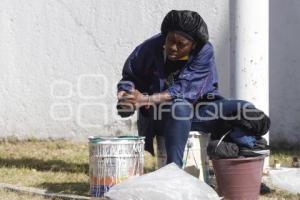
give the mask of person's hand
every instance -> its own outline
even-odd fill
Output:
[[[125,97],[129,95],[129,93],[125,91],[124,91],[119,91],[117,94],[118,101],[122,101],[127,98]]]
[[[128,101],[128,96],[130,96],[130,93],[129,93],[125,91],[119,91],[117,94],[118,103],[118,107],[121,108],[128,109],[132,109],[134,107],[132,103]]]
[[[133,104],[127,101],[127,98],[130,94],[128,92],[124,91],[121,91],[117,93],[118,102],[117,105],[118,114],[122,117],[128,117],[134,113],[135,109]]]
[[[129,95],[128,92],[125,96],[125,94],[122,94],[125,101],[126,102],[131,104],[137,109],[143,106],[147,106],[148,100],[149,100],[149,96],[147,95],[142,94],[142,93],[135,89],[133,89]]]

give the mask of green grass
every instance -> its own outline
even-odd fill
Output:
[[[292,158],[295,157],[297,157],[300,161],[300,150],[287,150],[273,149],[272,151],[271,149],[270,165],[272,166],[274,164],[274,160],[276,160],[282,165],[280,166],[287,167],[291,167],[292,162]]]
[[[33,139],[18,141],[20,140],[14,139],[0,139],[0,182],[45,189],[50,192],[74,194],[88,196],[89,185],[88,168],[88,146],[87,142],[73,142],[65,140],[39,140]],[[300,151],[284,150],[272,150],[270,161],[271,165],[274,161],[274,159],[278,160],[283,166],[290,166],[293,156],[300,158]],[[260,197],[261,200],[282,199],[300,199],[300,195],[295,195],[279,190],[274,189],[271,194],[265,195]],[[0,190],[0,199],[15,199],[19,200],[28,199],[39,200],[43,197],[24,195],[19,195],[13,192],[4,190]],[[145,173],[150,172],[154,170],[155,160],[150,154],[145,153]]]
[[[53,192],[65,193],[83,195],[88,195],[89,184],[88,169],[88,148],[87,144],[79,143],[74,143],[63,140],[48,140],[44,141],[32,140],[20,141],[12,140],[7,140],[0,142],[0,182],[15,184],[25,186],[38,187]]]
[[[296,195],[297,194],[292,194],[285,191],[279,190],[273,190],[272,193],[265,195],[261,196],[259,200],[299,200],[300,198],[300,194]]]
[[[0,199],[3,200],[47,200],[44,198],[39,196],[27,195],[23,194],[21,195],[14,192],[2,189],[0,189]]]

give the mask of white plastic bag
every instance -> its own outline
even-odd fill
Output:
[[[176,164],[172,163],[156,171],[142,176],[136,177],[132,177],[119,184],[112,187],[109,192],[104,195],[113,200],[201,200],[199,199],[211,200],[220,199],[215,191],[208,185],[205,182],[201,181],[190,175],[178,167]]]
[[[300,193],[300,168],[282,168],[278,170],[271,170],[269,173],[270,179],[273,185],[279,188],[284,189],[290,192],[295,193]]]

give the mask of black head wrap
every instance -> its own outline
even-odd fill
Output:
[[[197,12],[185,10],[172,10],[167,14],[163,20],[161,27],[161,32],[165,37],[170,31],[175,31],[183,33],[187,38],[191,39],[195,42],[197,47],[202,47],[208,40],[209,36],[207,26],[203,19],[202,18]]]

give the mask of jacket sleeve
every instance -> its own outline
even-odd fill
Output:
[[[142,58],[139,58],[138,55],[140,55],[141,47],[137,47],[129,56],[125,62],[122,72],[122,78],[117,85],[118,91],[129,91],[133,88],[135,88],[136,82],[138,82],[139,73],[139,69],[141,66],[141,62]]]
[[[151,51],[151,47],[147,44],[142,44],[135,48],[135,49],[130,55],[127,59],[123,67],[122,74],[122,78],[119,82],[117,86],[119,92],[120,91],[122,90],[127,91],[131,89],[131,88],[135,88],[142,92],[146,90],[146,88],[148,85],[148,77],[150,72],[150,68],[152,60],[151,61],[152,56]]]
[[[207,93],[212,92],[217,89],[217,76],[215,68],[214,54],[212,45],[208,42],[201,50],[192,60],[187,63],[185,67],[181,72],[174,84],[170,86],[167,90],[172,98],[181,98],[185,99],[191,103],[195,102],[200,98],[207,94]]]

